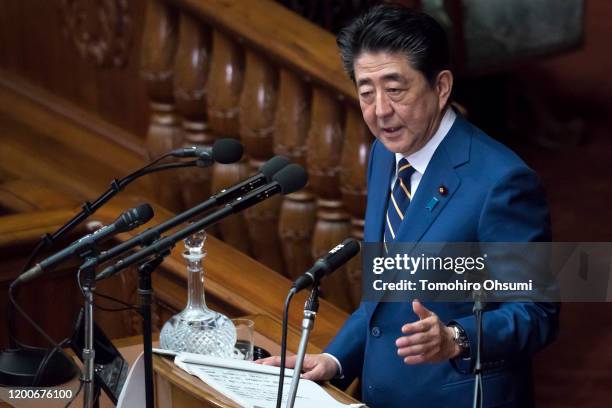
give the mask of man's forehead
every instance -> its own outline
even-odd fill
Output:
[[[412,68],[408,59],[405,55],[398,53],[376,52],[378,53],[366,52],[360,54],[355,60],[354,65],[355,79],[358,86],[364,84],[373,82],[375,80],[396,80],[405,81],[416,72]]]

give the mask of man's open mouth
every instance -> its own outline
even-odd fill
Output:
[[[401,126],[397,126],[395,127],[386,127],[380,128],[386,133],[393,133],[401,129]]]

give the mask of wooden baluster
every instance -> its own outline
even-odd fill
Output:
[[[153,159],[179,146],[181,142],[181,133],[178,128],[178,119],[174,111],[173,86],[173,64],[177,39],[177,22],[176,13],[162,1],[154,0],[147,3],[143,33],[141,61],[141,76],[145,80],[150,101],[151,113],[151,118],[146,140],[149,158]],[[176,182],[177,175],[173,172],[167,171],[152,175],[156,194],[160,204],[173,211],[179,211],[182,207],[182,201],[180,197],[180,183]]]
[[[314,231],[312,246],[312,254],[315,259],[327,252],[351,234],[351,228],[350,217],[343,207],[340,182],[340,171],[343,139],[342,130],[342,111],[340,102],[330,93],[320,88],[314,88],[313,92],[311,125],[308,140],[308,168],[310,176],[310,184],[314,192],[318,195],[317,206],[317,220]],[[322,281],[321,289],[323,294],[326,298],[345,310],[351,310],[352,305],[345,268],[341,268]]]
[[[251,50],[246,50],[246,62],[245,79],[240,102],[240,130],[242,141],[250,158],[249,163],[259,166],[273,155],[273,145],[274,115],[276,110],[278,73],[274,67],[257,53]]]
[[[340,178],[343,201],[344,205],[351,217],[352,230],[351,235],[359,240],[363,240],[364,228],[364,222],[367,192],[366,185],[366,171],[372,139],[371,133],[363,121],[360,109],[356,106],[348,106],[345,130],[345,138],[342,156],[342,166]],[[362,267],[359,256],[352,259],[347,265],[348,287],[353,307],[357,307],[361,299],[361,281]]]
[[[256,52],[247,49],[246,54],[245,79],[240,102],[240,130],[241,138],[249,157],[249,167],[252,174],[256,173],[263,163],[273,155],[273,142],[274,114],[276,110],[278,74],[276,69]],[[247,227],[249,231],[251,248],[254,258],[280,273],[284,273],[284,265],[278,233],[278,220],[282,198],[280,194],[246,210],[244,214],[247,221]]]
[[[307,140],[310,118],[310,95],[308,87],[291,71],[283,69],[280,74],[279,97],[274,130],[275,153],[284,155],[294,162],[306,167]],[[286,268],[286,275],[294,280],[312,265],[311,241],[316,219],[316,207],[315,196],[308,188],[289,195],[284,198],[280,212],[279,231]]]
[[[183,13],[180,16],[180,24],[178,46],[175,64],[174,96],[176,103],[176,110],[181,115],[183,138],[183,143],[185,147],[197,145],[202,146],[211,146],[215,139],[207,132],[206,115],[206,81],[210,59],[210,33],[189,14]],[[203,201],[211,195],[212,167],[207,168],[197,168],[183,169],[179,171],[181,183],[183,201],[186,207],[191,207]]]
[[[234,138],[239,138],[239,102],[243,83],[244,57],[238,45],[222,32],[214,30],[212,36],[213,40],[211,62],[207,84],[208,91],[207,98],[207,110],[210,129],[215,138],[229,137]],[[223,240],[245,253],[250,254],[250,245],[248,232],[244,218],[242,214],[237,214],[229,217],[219,224],[220,229]],[[250,175],[248,165],[244,159],[239,163],[224,165],[214,165],[213,170],[212,190],[217,191],[236,183]]]

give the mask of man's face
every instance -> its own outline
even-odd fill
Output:
[[[434,134],[439,124],[450,90],[446,90],[448,84],[440,84],[440,81],[449,80],[445,75],[450,76],[450,86],[452,88],[452,74],[448,71],[444,71],[436,78],[436,82],[432,87],[421,72],[411,66],[406,56],[398,53],[375,52],[377,53],[364,52],[357,57],[354,63],[355,78],[363,117],[370,130],[385,146],[389,150],[395,153],[401,153],[406,156],[421,149]]]

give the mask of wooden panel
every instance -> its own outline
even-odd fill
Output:
[[[76,206],[79,202],[74,198],[67,194],[56,191],[43,184],[35,182],[22,180],[14,180],[0,184],[0,214],[4,213],[27,212],[39,209],[43,209],[47,210],[65,208],[72,206]]]
[[[0,67],[29,81],[66,100],[81,106],[84,110],[94,113],[127,132],[144,137],[147,121],[147,109],[144,84],[139,79],[138,56],[140,52],[139,35],[142,29],[145,0],[99,2],[51,0],[41,2],[37,0],[3,1],[0,16]],[[114,63],[122,53],[124,61],[123,65]]]
[[[49,94],[39,88],[28,86],[26,95],[11,87],[5,87],[7,77],[0,77],[0,146],[0,161],[3,173],[8,174],[14,179],[33,180],[40,182],[51,182],[61,186],[61,190],[88,198],[96,197],[107,188],[112,178],[125,175],[143,165],[143,159],[139,153],[135,153],[134,145],[125,131],[116,133],[119,129],[107,123],[103,129],[87,121],[92,117],[70,103],[63,103],[61,113],[47,105],[40,105],[40,100],[54,103],[55,99],[48,99]],[[99,137],[102,133],[114,133],[119,137],[125,137],[126,144],[122,144],[105,137]],[[135,192],[134,188],[146,194],[149,189],[147,183],[137,182],[127,190]],[[137,150],[144,154],[144,146],[140,145]],[[71,119],[79,117],[89,124]],[[27,88],[19,86],[17,90],[21,91]]]
[[[139,156],[144,158],[146,153],[141,138],[105,120],[101,119],[99,115],[85,109],[80,105],[58,96],[50,91],[28,82],[19,76],[0,68],[0,86],[2,94],[2,102],[1,109],[12,117],[24,120],[33,128],[46,131],[53,131],[58,133],[57,137],[62,137],[63,133],[68,132],[67,128],[77,126],[104,139],[111,141]],[[53,127],[49,128],[49,121],[57,122]],[[19,103],[15,104],[15,98],[20,98]]]
[[[68,145],[73,149],[86,156],[101,159],[99,152],[116,155],[116,161],[109,161],[109,165],[114,166],[123,170],[133,168],[141,163],[145,155],[145,150],[142,142],[135,136],[83,109],[79,106],[58,97],[40,87],[29,84],[18,77],[0,69],[0,125],[5,126],[6,121],[22,122],[22,126],[47,135],[55,141]],[[3,137],[11,137],[11,131],[3,128]],[[88,137],[88,142],[81,144],[74,142]],[[47,152],[51,151],[50,146],[36,146],[41,150],[45,147]]]

